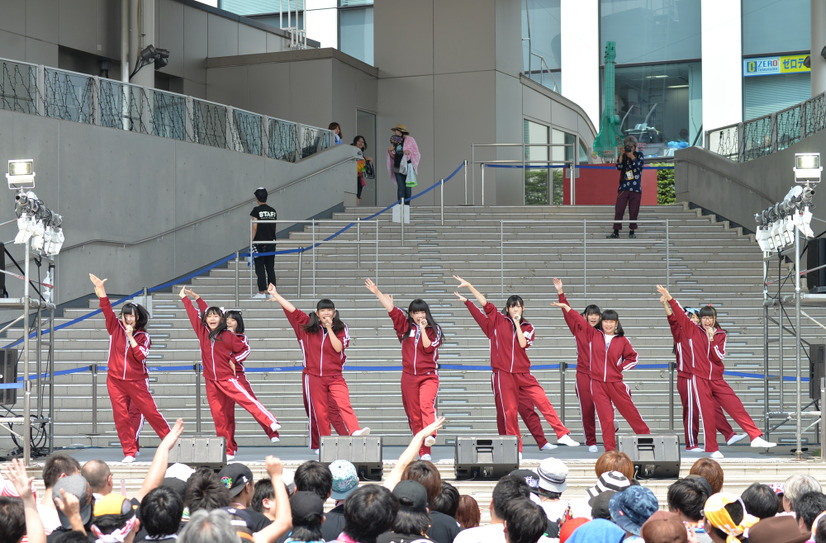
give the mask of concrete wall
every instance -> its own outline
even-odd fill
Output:
[[[9,112],[0,110],[0,164],[15,158],[34,158],[37,177],[36,194],[53,210],[64,216],[65,246],[58,258],[57,303],[61,303],[89,293],[88,271],[109,279],[108,290],[113,293],[127,293],[171,279],[232,253],[248,244],[249,212],[253,208],[252,192],[260,185],[274,190],[268,202],[279,211],[279,219],[302,220],[333,208],[343,201],[345,188],[340,179],[353,176],[355,154],[351,146],[339,146],[294,164],[163,138]],[[14,219],[14,192],[0,190],[0,220]],[[215,213],[220,215],[159,239],[133,246],[135,241],[150,237]],[[333,168],[287,188],[291,181],[329,166]],[[4,226],[0,239],[13,239],[17,229],[14,224]],[[11,296],[20,295],[21,281],[9,279]],[[14,246],[12,254],[22,257],[22,247]],[[240,209],[219,214],[236,204],[244,204]],[[124,244],[99,243],[95,239]]]

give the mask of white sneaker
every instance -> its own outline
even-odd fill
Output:
[[[251,299],[256,300],[262,300],[267,298],[267,295],[263,293],[258,293],[251,297]]]
[[[431,461],[432,459],[431,455],[429,454],[425,454],[420,456],[420,460],[425,461]]]
[[[315,455],[319,455],[319,449],[311,449],[311,452],[315,454]]]
[[[280,438],[277,436],[275,436],[271,438],[271,443],[278,443],[280,442]]]
[[[727,445],[732,445],[738,442],[747,437],[747,434],[735,434],[728,440],[727,441]]]
[[[704,452],[704,449],[701,447],[693,447],[695,448],[688,449],[687,452],[690,453],[700,453]]]
[[[522,461],[522,456],[523,458],[522,452],[519,452],[518,455],[518,460],[520,464]]]
[[[360,429],[355,431],[350,435],[356,437],[365,436],[369,436],[371,431],[369,427],[364,427]]]
[[[598,451],[599,450],[597,445],[592,445],[588,447],[589,454],[590,453],[597,453]]]
[[[278,431],[282,426],[277,422],[273,422],[270,427],[272,431]]]
[[[431,435],[425,438],[424,442],[424,446],[427,447],[432,447],[436,442],[436,438]]]
[[[235,459],[235,455],[231,454],[227,454],[226,459],[228,460],[226,461],[231,461]]]
[[[136,452],[134,456],[136,457],[136,458],[141,455],[141,451],[139,450],[137,451]]]
[[[777,444],[773,442],[769,442],[762,438],[762,436],[758,436],[758,437],[752,440],[750,446],[756,448],[771,448],[776,446]]]
[[[574,440],[570,437],[570,434],[566,434],[566,435],[560,438],[558,438],[557,443],[560,444],[572,447],[575,447],[580,445],[580,443]]]
[[[713,452],[709,454],[709,457],[716,460],[723,459],[724,455],[718,450]]]
[[[123,458],[122,463],[132,463],[135,461],[135,457],[130,455],[128,455]]]
[[[558,447],[557,446],[549,443],[547,443],[541,447],[540,450],[543,451],[549,451],[554,449]]]

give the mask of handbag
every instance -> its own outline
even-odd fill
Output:
[[[407,175],[408,173],[408,163],[404,156],[399,164],[399,173],[403,175]]]
[[[406,187],[414,187],[418,185],[415,169],[411,163],[407,168]],[[403,160],[403,164],[407,163]]]
[[[369,161],[365,163],[364,172],[363,177],[369,179],[375,179],[375,171],[372,162]]]

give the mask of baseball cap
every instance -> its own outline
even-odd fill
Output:
[[[341,500],[346,499],[349,494],[358,487],[358,476],[355,466],[350,462],[346,460],[336,460],[330,464],[329,468],[333,478],[331,497],[336,500]]]
[[[393,494],[398,498],[401,508],[418,512],[426,512],[428,501],[427,498],[427,492],[423,485],[417,481],[407,480],[399,482],[393,490]]]
[[[617,492],[613,490],[606,490],[591,500],[591,516],[593,519],[600,518],[610,520],[611,518],[609,508],[609,504],[611,499]]]
[[[685,526],[677,514],[665,511],[656,511],[642,526],[641,531],[641,535],[647,543],[687,543],[687,534]]]
[[[531,492],[535,494],[538,490],[540,481],[539,476],[536,472],[526,469],[516,469],[508,474],[519,478],[524,480],[529,487]]]
[[[315,492],[307,491],[297,491],[289,498],[292,516],[292,521],[294,526],[305,526],[312,525],[316,515],[323,515],[324,509],[324,502]],[[319,520],[314,521],[320,524]]]
[[[77,497],[79,501],[79,511],[82,523],[86,526],[91,519],[93,499],[91,488],[86,479],[81,474],[74,474],[59,479],[53,489],[53,499],[61,498],[61,490],[62,490]],[[55,501],[55,504],[62,527],[66,529],[71,529],[71,524],[69,520],[62,512]]]
[[[253,483],[253,476],[251,470],[243,464],[239,463],[232,463],[223,468],[218,475],[220,481],[228,490],[231,497],[235,497],[242,492],[247,483]]]
[[[642,525],[658,510],[659,506],[657,499],[651,490],[641,486],[632,486],[613,496],[608,504],[611,518],[618,526],[635,535],[640,535]]]
[[[599,476],[597,484],[591,487],[587,491],[589,498],[589,505],[593,506],[593,501],[596,496],[607,490],[612,490],[616,492],[620,492],[632,485],[631,484],[627,477],[618,471],[608,471]]]
[[[569,471],[564,462],[556,458],[545,458],[540,464],[538,469],[539,483],[539,488],[550,492],[561,493],[567,489],[566,479]]]

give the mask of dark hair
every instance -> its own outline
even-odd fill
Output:
[[[89,460],[82,468],[80,473],[87,481],[92,491],[100,493],[101,490],[107,485],[109,476],[111,475],[111,471],[108,465],[104,462],[100,460]]]
[[[745,506],[748,513],[761,519],[773,517],[777,514],[779,500],[770,486],[759,483],[753,483],[742,493],[741,498]]]
[[[332,489],[333,478],[328,466],[315,460],[310,460],[301,464],[296,470],[294,476],[294,482],[297,491],[308,491],[316,493],[323,500],[327,500],[331,493]]]
[[[332,130],[339,129],[339,137],[341,138],[343,134],[340,132],[342,132],[340,124],[336,122],[331,122],[328,126],[328,130],[334,131]]]
[[[825,516],[819,520],[816,528],[815,543],[826,543],[826,516]]]
[[[674,510],[678,510],[686,517],[695,522],[703,519],[703,513],[704,505],[709,496],[710,487],[705,480],[699,477],[680,478],[668,488],[667,495],[667,502],[670,509]]]
[[[397,514],[399,507],[398,499],[387,488],[377,485],[365,485],[359,487],[350,494],[344,502],[344,532],[352,538],[362,543],[375,543],[376,537],[390,529]]]
[[[190,515],[200,509],[208,511],[222,507],[229,506],[231,501],[228,489],[221,484],[216,474],[209,468],[200,468],[187,480],[187,486],[184,497],[184,503],[189,510]]]
[[[811,530],[813,522],[819,514],[826,510],[826,495],[820,492],[814,491],[803,493],[792,504],[792,509],[795,513],[796,521],[802,519],[807,530]]]
[[[16,543],[22,539],[26,532],[25,516],[25,512],[22,500],[14,497],[0,496],[0,541]]]
[[[45,488],[52,488],[62,475],[72,475],[80,472],[81,467],[78,461],[68,455],[60,453],[54,453],[47,458],[44,464],[42,475]]]
[[[235,334],[243,334],[245,329],[242,315],[241,311],[237,310],[227,310],[224,316],[225,322],[227,318],[233,318],[237,323]]]
[[[307,542],[323,540],[322,525],[324,521],[324,515],[323,510],[318,512],[304,513],[300,518],[294,515],[292,519],[293,528],[290,537],[290,541],[298,541]],[[315,495],[313,492],[311,495]]]
[[[717,321],[717,314],[716,310],[713,306],[709,305],[705,305],[700,308],[699,315],[700,318],[709,316],[714,318],[714,324],[715,328],[721,328]]]
[[[597,305],[593,304],[588,304],[590,305],[587,305],[582,314],[582,316],[587,318],[589,315],[594,314],[601,315],[602,313],[600,309]]]
[[[455,517],[460,526],[465,529],[479,526],[481,521],[481,511],[476,500],[472,496],[466,495],[461,495],[459,501],[458,508]]]
[[[506,517],[506,539],[508,543],[536,543],[545,532],[548,525],[548,518],[542,507],[534,503],[528,498],[517,498],[508,503]]]
[[[55,543],[89,543],[90,540],[88,535],[86,533],[72,530],[73,531],[64,532],[60,534],[54,539]]]
[[[712,494],[720,492],[723,486],[724,480],[724,473],[719,463],[712,459],[708,458],[700,458],[691,466],[689,473],[694,475],[698,475],[704,478],[709,484],[712,490]]]
[[[136,330],[145,331],[150,315],[146,308],[139,304],[128,302],[123,304],[121,311],[121,317],[124,315],[135,315],[135,324],[134,326]]]
[[[441,490],[434,500],[431,509],[445,514],[451,517],[455,518],[459,505],[460,495],[457,489],[452,485],[446,481],[442,481],[441,486]]]
[[[432,523],[428,511],[416,511],[406,508],[399,508],[392,526],[392,531],[399,534],[407,534],[424,535]]]
[[[520,322],[524,322],[524,309],[525,305],[523,300],[520,296],[516,295],[510,295],[502,311],[502,315],[509,316],[508,311],[510,307],[519,306],[523,308],[523,312],[520,316]]]
[[[353,140],[352,143],[353,146],[356,146],[359,140],[360,139],[364,140],[364,149],[362,150],[366,151],[368,146],[367,143],[366,138],[360,135],[356,135]]]
[[[504,520],[507,518],[507,509],[509,504],[520,497],[529,498],[530,493],[530,489],[524,479],[511,475],[506,475],[499,480],[494,488],[492,495],[492,501],[493,511],[499,519]]]
[[[254,195],[257,200],[258,201],[266,203],[268,196],[268,192],[265,188],[261,187],[254,191]]]
[[[595,473],[597,477],[609,471],[617,471],[623,474],[630,481],[634,480],[635,469],[634,464],[630,457],[625,452],[614,450],[609,451],[605,451],[598,459],[595,464]]]
[[[595,327],[601,331],[603,331],[602,324],[602,320],[612,320],[618,322],[615,330],[614,335],[619,336],[624,336],[624,331],[621,324],[619,320],[618,313],[614,310],[606,310],[602,312],[600,320]]]
[[[271,479],[267,478],[262,478],[255,482],[253,496],[251,500],[250,508],[259,513],[264,513],[264,509],[263,502],[265,499],[274,500],[275,497],[274,492],[274,488]]]
[[[323,329],[317,312],[324,309],[330,309],[334,310],[332,326],[333,332],[337,333],[345,328],[345,324],[340,320],[339,313],[336,309],[334,303],[329,298],[321,298],[317,304],[315,312],[310,313],[308,323],[303,326],[304,332],[313,333],[318,333]]]
[[[434,501],[442,490],[442,483],[440,473],[434,464],[429,461],[418,460],[411,463],[405,468],[402,476],[402,480],[412,480],[420,483],[427,490],[428,503],[428,507],[433,508]]]
[[[169,488],[161,486],[150,491],[141,501],[139,512],[141,527],[145,529],[148,535],[153,536],[169,535],[177,533],[180,525],[184,507],[183,500],[177,492]]]
[[[220,316],[221,320],[214,330],[210,330],[209,335],[210,340],[220,339],[220,335],[227,330],[225,314],[221,308],[216,306],[209,307],[203,312],[201,320],[203,325],[208,327],[206,320],[209,315],[216,314]]]
[[[739,525],[742,521],[744,517],[744,509],[742,505],[739,501],[734,501],[736,502],[729,503],[724,506],[734,524]],[[727,534],[709,522],[707,522],[708,526],[717,537],[727,542]],[[742,535],[738,539],[742,540]]]
[[[441,335],[441,329],[432,316],[429,306],[423,299],[417,298],[410,302],[407,312],[408,328],[404,334],[399,334],[399,342],[403,341],[409,335],[411,330],[418,328],[418,324],[413,322],[411,314],[415,312],[421,311],[425,312],[425,316],[428,327],[430,327],[436,332],[437,336]]]

